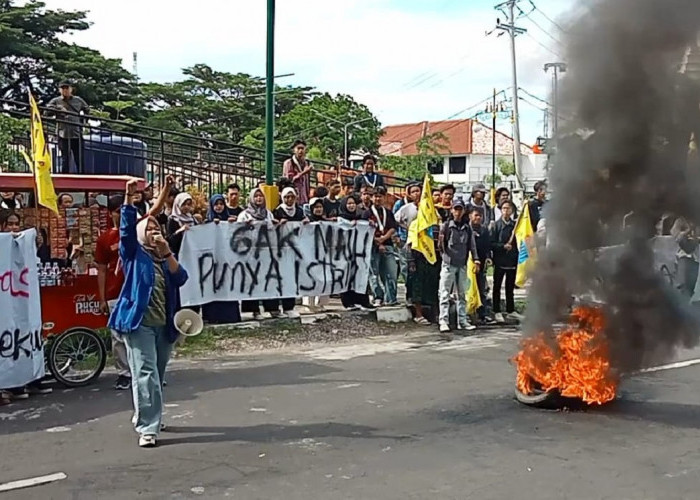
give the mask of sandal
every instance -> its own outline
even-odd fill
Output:
[[[414,318],[414,322],[419,325],[429,326],[431,323],[424,317],[420,317],[422,318]]]

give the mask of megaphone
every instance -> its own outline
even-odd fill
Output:
[[[196,336],[202,332],[204,324],[201,316],[192,310],[188,309],[182,309],[176,313],[174,317],[174,326],[179,333],[185,336]]]

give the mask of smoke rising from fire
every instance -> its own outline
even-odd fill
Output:
[[[565,315],[572,297],[592,294],[604,304],[612,367],[625,372],[667,360],[678,347],[691,347],[700,343],[700,317],[653,267],[653,255],[648,243],[662,214],[672,214],[700,224],[700,162],[688,158],[688,148],[692,131],[700,131],[700,94],[696,83],[678,72],[688,46],[696,45],[700,28],[700,2],[696,0],[591,0],[571,19],[564,40],[568,70],[560,89],[560,139],[555,164],[549,175],[553,198],[545,209],[548,248],[541,251],[534,274],[525,334],[547,331]],[[611,266],[596,261],[595,248],[624,244]]]

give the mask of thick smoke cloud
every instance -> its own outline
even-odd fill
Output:
[[[697,83],[678,72],[688,46],[697,44],[700,27],[700,0],[596,0],[586,2],[575,19],[571,20],[565,38],[568,72],[562,83],[560,97],[561,111],[559,151],[549,179],[553,196],[545,212],[549,245],[541,254],[533,281],[525,333],[547,330],[563,318],[572,298],[592,293],[603,302],[609,323],[606,333],[611,345],[613,366],[624,372],[667,360],[678,347],[692,347],[700,342],[700,321],[697,313],[655,272],[648,243],[662,214],[672,214],[700,224],[700,163],[687,154],[692,131],[700,131],[700,94]],[[624,243],[624,248],[611,267],[595,261],[595,248]],[[627,229],[623,231],[623,217],[632,212],[626,219]]]

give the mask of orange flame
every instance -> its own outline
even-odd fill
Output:
[[[532,395],[537,384],[544,391],[558,390],[562,396],[580,399],[589,404],[602,404],[614,399],[619,381],[611,369],[609,359],[609,347],[603,332],[605,325],[602,310],[592,307],[576,307],[569,318],[569,325],[556,336],[557,349],[548,343],[544,333],[525,339],[521,343],[522,350],[512,359],[517,367],[517,377],[516,382],[519,392]]]

